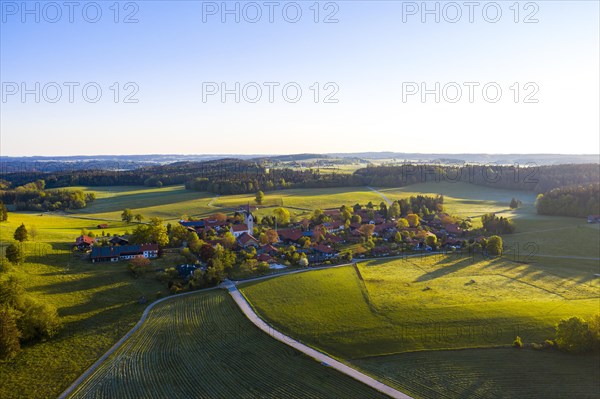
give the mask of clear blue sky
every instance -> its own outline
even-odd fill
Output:
[[[240,23],[231,15],[222,23],[221,2],[178,1],[140,1],[124,10],[128,2],[120,2],[119,23],[115,23],[114,1],[100,1],[102,15],[97,23],[85,21],[82,8],[87,5],[87,20],[95,19],[95,9],[83,1],[74,10],[72,24],[65,6],[53,24],[57,11],[39,2],[39,23],[35,14],[24,14],[20,2],[2,1],[0,52],[2,90],[0,154],[8,155],[140,154],[149,153],[274,153],[377,151],[468,153],[598,153],[600,145],[599,108],[599,10],[598,1],[556,1],[520,2],[517,17],[511,1],[498,3],[503,15],[493,24],[496,8],[489,6],[484,19],[482,1],[469,23],[469,9],[460,1],[462,16],[455,24],[456,11],[446,2],[438,2],[440,21],[436,23],[432,14],[422,23],[421,2],[355,1],[319,2],[319,22],[315,24],[314,1],[298,2],[303,13],[297,24],[286,21],[282,12],[286,4],[288,20],[295,18],[295,8],[287,2],[276,2],[273,23],[269,22],[269,9],[260,1],[262,16],[257,23],[249,23],[257,11],[240,1]],[[256,103],[249,102],[256,94],[251,86],[237,104],[232,93],[222,101],[219,92],[203,101],[203,87],[207,82],[224,83],[231,89],[256,81],[262,88],[262,98]],[[439,81],[441,100],[436,104],[433,93],[422,100],[419,92],[403,99],[403,93],[424,83],[432,90]],[[81,91],[83,85],[94,81],[103,91],[97,103],[86,103]],[[292,81],[303,90],[298,103],[286,102],[281,87]],[[496,85],[503,90],[498,102],[487,102],[481,88],[488,83],[494,83],[487,93],[493,99]],[[34,93],[21,98],[22,84],[36,92],[35,83],[40,82],[40,102],[36,104]],[[71,104],[65,82],[78,82]],[[265,82],[278,82],[271,104]],[[123,98],[137,86],[136,103],[125,103]],[[454,104],[455,88],[449,82],[459,83],[463,97]],[[473,103],[469,102],[466,82],[475,82]],[[324,96],[336,90],[337,103],[324,103]],[[54,104],[55,90],[52,81],[62,87],[62,97]],[[114,82],[120,86],[119,101],[114,103]],[[319,85],[320,101],[314,102],[315,81]],[[131,12],[138,23],[122,23]],[[337,23],[322,22],[332,12]],[[523,23],[527,16],[538,23]],[[32,10],[37,2],[27,2]],[[437,2],[426,3],[433,9]],[[514,98],[518,86],[518,103]]]

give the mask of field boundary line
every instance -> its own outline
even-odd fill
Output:
[[[339,361],[334,359],[327,355],[295,340],[275,329],[259,317],[246,299],[237,288],[236,282],[228,281],[221,285],[227,289],[229,293],[240,309],[252,323],[265,333],[277,340],[295,349],[328,366],[393,398],[402,399],[413,399],[413,398]]]
[[[141,327],[148,317],[151,310],[157,305],[165,301],[172,299],[194,294],[218,289],[220,287],[216,286],[199,290],[192,291],[165,297],[151,303],[144,311],[140,319],[132,329],[130,330],[105,353],[98,359],[63,392],[57,399],[68,399],[84,381],[93,374],[100,365],[106,360],[128,339]]]

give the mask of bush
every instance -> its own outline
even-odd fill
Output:
[[[518,348],[520,348],[519,349],[523,347],[523,344],[521,339],[520,336],[516,336],[515,340],[513,342],[513,347]]]
[[[543,344],[544,348],[554,348],[555,346],[555,342],[552,340],[545,340]]]
[[[150,266],[150,262],[148,259],[144,258],[134,258],[136,259],[131,260],[129,264],[128,263],[128,268],[135,278],[137,278],[143,276],[148,271]]]
[[[60,325],[58,314],[56,309],[45,303],[40,303],[30,298],[27,298],[23,312],[17,323],[22,335],[21,338],[24,342],[49,338],[55,335],[59,331]]]
[[[11,264],[9,260],[5,257],[0,257],[0,274],[9,272],[11,269]]]
[[[556,327],[556,343],[559,349],[571,353],[582,353],[590,351],[593,347],[593,336],[588,324],[586,321],[579,317],[571,317],[571,318],[561,320]]]
[[[15,312],[7,306],[0,307],[0,360],[9,360],[15,357],[20,350],[20,338],[21,334],[17,326]]]
[[[6,249],[6,257],[11,263],[15,264],[19,264],[23,263],[24,259],[24,253],[22,247],[13,243],[13,244],[8,245]]]

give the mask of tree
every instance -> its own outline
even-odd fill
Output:
[[[437,237],[434,235],[428,235],[425,240],[426,244],[432,248],[434,248],[436,245],[437,241]]]
[[[260,205],[263,203],[264,198],[264,194],[260,189],[256,194],[255,198],[255,202]]]
[[[166,246],[169,242],[169,237],[167,233],[167,228],[163,224],[163,220],[159,218],[155,217],[150,219],[149,224],[141,224],[136,227],[130,237],[130,241],[138,244],[151,243],[155,243],[161,246]]]
[[[498,256],[502,254],[503,243],[502,238],[496,235],[495,235],[488,238],[485,248],[487,252],[491,255]]]
[[[521,349],[523,346],[522,340],[520,336],[516,336],[515,340],[513,342],[513,347]]]
[[[408,222],[410,227],[418,227],[420,223],[418,215],[417,215],[413,213],[406,215],[406,219]]]
[[[283,226],[288,224],[290,220],[290,212],[286,209],[282,207],[280,207],[273,210],[273,213],[276,218],[278,224]]]
[[[354,214],[356,215],[353,215],[351,220],[353,224],[354,223],[358,223],[358,224],[362,223],[362,219],[360,215]]]
[[[308,267],[309,263],[309,262],[305,254],[303,252],[298,262],[298,265],[302,267]]]
[[[20,242],[27,241],[29,237],[27,229],[23,223],[15,230],[14,235],[14,239]]]
[[[9,245],[8,245],[6,249],[6,257],[11,263],[16,264],[21,264],[24,260],[24,255],[22,247],[19,245],[13,243]]]
[[[593,342],[594,349],[598,350],[599,348],[600,350],[600,313],[597,313],[588,320],[588,324],[592,338]]]
[[[2,256],[1,258],[0,256],[0,274],[9,272],[11,269],[11,263],[6,257]]]
[[[8,216],[8,211],[6,207],[3,202],[3,201],[0,200],[0,222],[5,221],[7,220]]]
[[[583,353],[589,351],[593,345],[593,337],[587,322],[585,322],[581,317],[571,317],[571,318],[561,320],[556,327],[556,342],[559,349],[572,353]]]
[[[361,225],[359,229],[358,229],[360,233],[364,235],[365,237],[370,238],[372,235],[374,231],[375,227],[375,225],[371,224],[364,224],[362,225]]]
[[[37,230],[36,226],[32,225],[29,228],[29,235],[31,238],[34,242],[38,234],[38,230]]]
[[[22,316],[17,320],[17,324],[22,335],[21,339],[25,342],[42,339],[49,338],[57,334],[60,328],[60,322],[56,308],[46,303],[39,302],[29,297],[25,297],[25,305],[23,309],[18,309],[22,312]]]
[[[221,242],[224,247],[230,249],[235,245],[236,241],[236,237],[229,231],[225,232],[225,233],[221,239]]]
[[[397,222],[397,228],[400,229],[404,229],[409,227],[409,223],[407,219],[403,218],[399,218]]]
[[[20,350],[20,338],[21,334],[17,326],[15,312],[7,306],[0,306],[0,360],[9,360],[15,357]]]
[[[157,217],[154,217],[149,220],[148,226],[150,241],[157,244],[161,246],[165,246],[168,244],[169,240],[166,227],[163,223],[163,220]]]
[[[265,233],[267,239],[267,243],[271,244],[276,243],[279,241],[279,237],[277,231],[276,231],[273,229],[268,229]]]
[[[395,218],[399,217],[401,213],[401,209],[399,203],[396,201],[394,201],[390,206],[388,209],[387,214],[388,218]]]
[[[134,218],[139,224],[140,221],[141,223],[144,218],[142,214],[139,213],[135,215]]]
[[[127,208],[127,209],[124,210],[121,215],[121,220],[129,224],[133,219],[134,218],[133,214],[131,210]]]
[[[169,243],[171,247],[178,247],[182,245],[184,240],[185,242],[188,237],[188,232],[187,228],[179,224],[177,224],[171,228],[168,234],[169,238]]]
[[[514,209],[518,208],[519,205],[519,201],[517,199],[513,197],[510,203],[510,208],[512,209]]]

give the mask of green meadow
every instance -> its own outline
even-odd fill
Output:
[[[335,355],[362,362],[368,359],[389,359],[383,354],[400,353],[428,349],[487,347],[509,344],[517,332],[528,342],[551,337],[554,322],[572,314],[585,316],[598,310],[598,267],[600,226],[587,224],[584,219],[539,216],[535,214],[534,195],[459,184],[430,183],[380,191],[391,200],[412,195],[445,193],[447,211],[453,214],[475,217],[493,211],[516,219],[517,233],[503,238],[512,246],[501,260],[431,258],[360,263],[358,270],[348,267],[283,277],[246,286],[244,291],[261,315],[286,332]],[[158,216],[173,224],[183,215],[202,216],[217,212],[230,212],[248,203],[254,204],[254,195],[216,196],[209,193],[186,191],[183,186],[157,188],[137,187],[79,187],[97,194],[97,200],[86,209],[65,213],[10,212],[8,222],[0,223],[0,251],[11,242],[14,230],[23,222],[35,235],[25,244],[26,264],[13,268],[27,291],[39,299],[56,306],[64,326],[59,335],[49,341],[26,346],[14,361],[0,363],[0,398],[55,397],[137,322],[145,306],[137,303],[141,295],[153,301],[158,290],[166,295],[167,288],[150,277],[135,279],[127,271],[125,263],[95,265],[71,253],[70,245],[83,228],[98,233],[121,234],[136,227],[120,221],[120,213],[127,207],[147,218]],[[284,206],[300,216],[315,208],[331,208],[346,204],[373,202],[378,205],[384,198],[367,188],[337,188],[272,191],[266,193],[265,202],[256,213],[262,216],[271,213],[274,206]],[[176,259],[168,256],[152,263],[158,267],[175,265]],[[513,195],[523,201],[523,207],[509,211],[508,204]],[[95,227],[105,222],[110,226],[102,231]],[[535,254],[526,244],[535,242]]]
[[[540,342],[553,336],[553,327],[562,318],[574,315],[588,317],[600,308],[600,284],[597,278],[584,272],[574,272],[570,279],[544,273],[543,268],[502,259],[486,260],[448,256],[430,256],[382,261],[369,261],[356,265],[280,277],[276,279],[244,284],[242,290],[259,314],[278,328],[300,339],[337,356],[350,359],[428,349],[444,349],[509,345],[517,334],[527,342]]]
[[[562,399],[566,398],[593,399],[600,397],[600,386],[597,379],[600,374],[600,359],[599,355],[575,356],[554,351],[516,350],[512,348],[498,348],[494,349],[476,349],[441,351],[424,351],[361,359],[352,362],[364,371],[378,376],[386,383],[416,398],[474,399],[497,398],[529,398]]]
[[[140,329],[87,379],[76,390],[71,398],[242,398],[384,398],[382,394],[330,368],[323,367],[312,359],[271,338],[252,324],[239,309],[228,293],[218,290],[173,298],[156,306]]]

